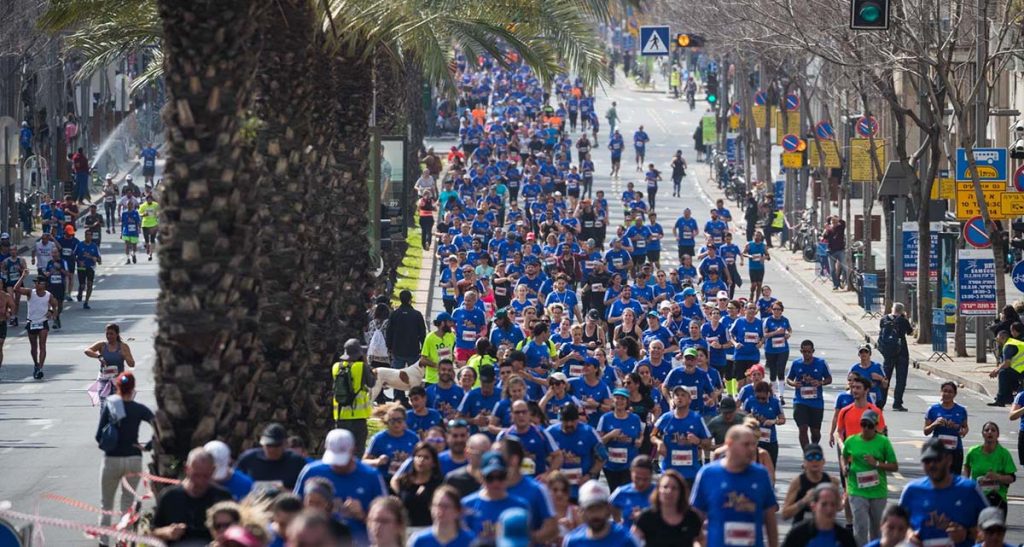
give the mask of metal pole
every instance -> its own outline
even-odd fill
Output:
[[[372,108],[370,118],[370,133],[371,137],[370,152],[369,211],[369,232],[371,256],[380,256],[381,225],[380,220],[380,189],[381,185],[380,174],[380,154],[381,150],[380,131],[376,123],[377,90],[376,85],[376,71],[374,67],[373,74]]]
[[[988,106],[987,87],[985,76],[985,67],[988,51],[988,30],[986,18],[987,14],[988,0],[977,0],[976,23],[977,45],[976,43],[975,76],[974,82],[979,82],[975,96],[975,147],[987,147]],[[975,321],[976,341],[976,362],[984,364],[987,360],[986,342],[985,337],[986,333],[985,324],[987,318],[977,317]],[[1001,275],[1000,271],[995,275]]]
[[[9,199],[8,195],[11,187],[10,174],[11,168],[9,154],[9,127],[5,126],[4,131],[3,145],[4,151],[4,160],[3,164],[4,172],[4,184],[2,196],[0,196],[0,224],[5,232],[10,232],[8,222],[9,216],[8,203]]]

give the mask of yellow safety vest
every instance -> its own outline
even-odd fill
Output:
[[[1011,368],[1019,373],[1024,373],[1024,342],[1013,338],[1008,338],[1003,346],[1009,345],[1017,348],[1017,353],[1013,356],[1009,365]]]
[[[362,361],[351,363],[351,372],[353,385],[358,391],[352,406],[340,407],[337,401],[332,397],[335,420],[367,419],[370,417],[372,409],[372,402],[370,399],[370,390],[366,389],[362,387],[364,364]],[[340,371],[341,367],[341,362],[337,362],[332,367],[332,381],[336,378]]]
[[[773,219],[771,224],[772,228],[779,229],[783,228],[785,222],[783,213],[780,211],[776,211]]]

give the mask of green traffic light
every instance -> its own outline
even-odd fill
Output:
[[[882,14],[881,6],[873,2],[868,2],[861,6],[859,13],[860,18],[867,23],[875,23],[881,18]]]
[[[713,104],[717,102],[717,96],[713,94],[708,94],[707,97],[707,102]]]

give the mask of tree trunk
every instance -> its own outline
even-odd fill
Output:
[[[170,102],[165,110],[167,162],[162,196],[161,244],[159,248],[161,293],[158,300],[155,374],[159,442],[156,451],[158,473],[172,475],[180,471],[188,449],[214,438],[235,414],[245,414],[234,386],[244,384],[259,356],[257,313],[258,275],[248,264],[256,250],[256,236],[249,227],[253,215],[256,178],[250,157],[245,157],[244,116],[250,101],[250,87],[258,56],[252,42],[259,17],[258,4],[244,0],[197,0],[177,2],[158,0],[158,8],[162,20],[166,87]]]
[[[310,3],[306,0],[276,0],[272,9],[275,16],[260,27],[260,65],[256,75],[258,87],[254,111],[260,122],[254,157],[263,167],[257,186],[256,205],[261,213],[253,219],[251,227],[259,236],[260,249],[254,267],[261,277],[259,337],[264,353],[264,362],[243,385],[238,385],[250,403],[249,414],[234,427],[240,438],[231,439],[233,449],[255,444],[260,428],[270,421],[282,423],[294,434],[309,436],[311,422],[319,418],[323,411],[301,394],[318,393],[320,389],[316,379],[301,372],[330,364],[328,359],[320,360],[309,346],[307,325],[314,320],[314,307],[305,277],[297,274],[314,270],[319,266],[310,260],[317,234],[325,227],[312,223],[308,217],[310,202],[322,199],[305,174],[305,149],[311,145],[310,118],[316,115],[312,98],[317,79],[308,77],[321,69],[313,63],[314,25]]]

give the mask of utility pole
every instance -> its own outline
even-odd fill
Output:
[[[977,0],[976,21],[976,56],[974,68],[974,80],[977,84],[977,91],[975,95],[975,148],[987,146],[988,106],[987,87],[985,69],[988,52],[988,37],[987,14],[988,0]],[[976,346],[976,362],[983,363],[987,361],[985,337],[986,333],[985,324],[985,318],[975,317]],[[994,275],[1003,275],[998,270]]]

